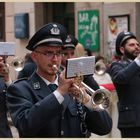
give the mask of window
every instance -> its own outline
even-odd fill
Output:
[[[4,12],[5,14],[4,9],[4,3],[0,3],[0,41],[4,41],[5,37],[5,25],[4,27],[5,23],[5,17]]]
[[[44,9],[46,14],[45,15],[45,21],[46,23],[51,22],[55,22],[59,23],[63,25],[67,28],[68,32],[69,33],[74,35],[75,28],[74,25],[75,21],[74,20],[74,3],[68,2],[70,3],[65,2],[61,2],[57,3],[53,2],[55,3],[45,3],[44,5]]]

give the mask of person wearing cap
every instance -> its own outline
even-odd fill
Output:
[[[135,35],[131,32],[126,32],[122,31],[124,32],[119,33],[116,40],[116,53],[121,56],[121,60],[117,62],[112,63],[110,69],[110,74],[114,84],[115,85],[118,97],[118,109],[119,113],[118,122],[118,127],[121,133],[121,137],[127,138],[131,137],[136,138],[140,137],[140,46],[138,41]]]
[[[64,43],[64,46],[62,52],[63,54],[63,58],[61,64],[61,69],[63,69],[63,67],[66,67],[66,60],[69,59],[74,58],[76,57],[75,52],[76,47],[78,44],[78,39],[72,35],[70,34],[68,35],[67,36],[67,37]],[[89,76],[84,76],[83,82],[87,84],[89,86],[94,90],[95,90],[99,89],[99,87],[97,83],[94,79],[92,75],[87,75]]]
[[[65,73],[63,71],[59,76],[53,66],[55,65],[59,68],[61,63],[62,57],[62,52],[63,43],[67,36],[67,32],[64,26],[60,24],[56,23],[48,23],[36,32],[29,41],[29,42],[26,48],[32,51],[31,55],[33,59],[37,65],[37,70],[29,78],[21,79],[16,81],[8,87],[7,94],[7,102],[11,115],[14,124],[18,130],[20,137],[34,137],[38,138],[61,137],[87,137],[87,131],[96,133],[102,135],[110,132],[112,127],[112,121],[110,117],[106,111],[101,111],[101,112],[89,109],[88,103],[90,103],[91,99],[89,95],[85,94],[85,99],[83,104],[85,111],[85,122],[86,123],[82,124],[86,126],[86,130],[85,127],[80,126],[81,122],[80,117],[78,113],[76,101],[70,95],[72,94],[69,92],[74,90],[73,79],[65,79],[64,77]]]

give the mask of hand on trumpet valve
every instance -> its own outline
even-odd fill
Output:
[[[89,94],[87,94],[86,88],[81,86],[77,86],[74,82],[73,86],[69,89],[69,93],[70,92],[72,97],[74,98],[72,99],[75,99],[84,104],[88,102],[91,98]]]
[[[5,63],[1,60],[0,61],[0,76],[4,78],[5,82],[9,81],[9,77],[10,79],[9,74],[9,65]]]

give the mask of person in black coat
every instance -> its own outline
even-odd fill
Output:
[[[118,109],[119,113],[118,124],[118,128],[119,128],[121,132],[121,136],[125,138],[129,137],[138,138],[140,137],[140,46],[135,35],[133,33],[129,32],[122,32],[117,36],[116,43],[116,51],[118,55],[121,55],[122,59],[122,60],[112,63],[111,67],[110,68],[110,74],[111,76],[117,92],[119,101],[118,102]]]
[[[70,34],[68,35],[67,36],[67,37],[64,43],[63,50],[62,49],[63,56],[61,66],[60,68],[62,69],[66,67],[66,60],[69,59],[74,58],[76,57],[75,52],[76,47],[78,43],[78,42],[77,38]],[[95,80],[94,81],[93,75],[85,75],[83,78],[83,82],[85,83],[94,90],[100,89],[99,88],[99,86]]]
[[[6,65],[5,63],[4,65],[4,59],[7,59],[4,57],[0,57],[0,138],[11,138],[12,136],[11,130],[9,125],[7,117],[8,113],[7,113],[8,111],[6,101],[6,95],[7,85],[8,87],[10,83],[11,85],[11,80],[9,76],[9,69]]]
[[[35,71],[37,67],[35,62],[32,60],[30,52],[29,54],[28,52],[25,56],[25,60],[23,69],[20,71],[19,72],[17,78],[17,79],[30,77],[34,71]]]
[[[59,76],[56,72],[53,67],[54,64],[59,68],[61,64],[62,56],[61,50],[62,52],[63,43],[66,37],[67,33],[65,28],[63,25],[56,23],[48,23],[43,27],[36,32],[30,40],[26,48],[32,51],[32,59],[36,62],[37,66],[36,72],[28,78],[20,79],[16,81],[8,87],[7,94],[7,101],[8,105],[12,118],[14,124],[18,130],[20,137],[34,137],[39,138],[59,137],[89,137],[89,133],[92,132],[100,135],[104,135],[110,132],[112,127],[112,120],[108,114],[107,111],[103,110],[99,111],[92,109],[91,101],[91,97],[87,94],[85,94],[85,99],[83,103],[83,111],[85,112],[83,120],[81,120],[76,101],[71,97],[72,93],[69,91],[74,91],[75,89],[73,85],[73,79],[65,79],[63,71]]]

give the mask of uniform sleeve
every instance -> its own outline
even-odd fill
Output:
[[[31,135],[29,136],[33,135],[39,131],[40,131],[41,127],[48,124],[47,123],[54,117],[57,116],[61,113],[62,107],[59,103],[53,93],[47,96],[42,99],[38,99],[28,84],[23,84],[17,83],[19,84],[13,84],[8,87],[7,94],[7,101],[8,107],[10,111],[12,119],[14,124],[18,129],[20,134],[28,136],[28,133]],[[50,105],[53,104],[53,106]]]
[[[140,67],[136,64],[137,63],[133,61],[133,62],[127,65],[124,64],[119,62],[115,62],[111,65],[110,70],[110,75],[112,79],[113,82],[116,83],[122,84],[126,83],[125,84],[129,82],[129,81],[136,73],[140,71]]]
[[[100,89],[99,88],[99,86],[95,80],[92,75],[87,75],[89,76],[84,76],[84,78],[83,82],[93,89],[94,90]]]
[[[105,135],[111,132],[112,126],[112,120],[107,111],[105,110],[100,110],[98,111],[94,110],[90,110],[87,112],[86,123],[88,127],[88,130],[91,130],[89,131],[98,135]]]

